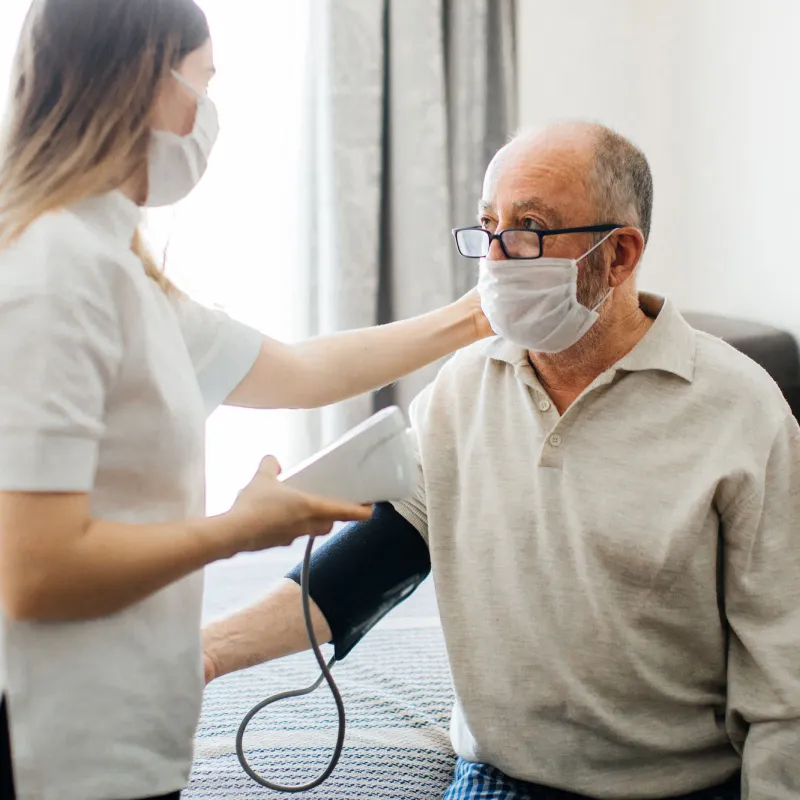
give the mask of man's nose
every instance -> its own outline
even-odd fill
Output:
[[[501,247],[499,239],[493,239],[490,244],[487,256],[487,260],[505,260],[506,256]]]

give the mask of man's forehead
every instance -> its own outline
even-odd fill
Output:
[[[530,197],[514,200],[507,204],[508,208],[516,214],[533,213],[550,221],[554,224],[560,224],[561,216],[558,209],[540,197],[534,196]],[[479,213],[496,211],[494,200],[489,200],[485,198],[480,198],[478,206]]]
[[[490,164],[485,175],[481,208],[499,206],[517,211],[539,211],[550,216],[565,204],[569,205],[585,196],[586,180],[592,152],[591,143],[583,131],[574,136],[567,131],[554,130],[515,140],[498,152]]]

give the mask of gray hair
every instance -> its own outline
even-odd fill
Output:
[[[594,156],[588,180],[589,189],[602,222],[616,222],[640,228],[646,244],[650,234],[653,200],[653,178],[647,159],[641,150],[623,136],[603,125],[593,123],[592,128],[596,138]]]
[[[653,182],[651,170],[643,152],[630,141],[612,129],[600,123],[580,120],[562,120],[538,128],[523,130],[511,138],[511,142],[529,140],[542,130],[549,131],[561,128],[569,130],[586,132],[593,140],[593,151],[591,164],[586,178],[587,188],[598,215],[598,222],[613,222],[636,227],[641,230],[646,244],[651,230],[653,198]]]

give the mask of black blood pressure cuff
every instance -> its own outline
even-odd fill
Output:
[[[431,563],[427,546],[417,530],[397,512],[390,503],[376,504],[371,520],[350,524],[319,546],[312,554],[309,577],[309,594],[324,615],[331,630],[336,660],[342,660],[373,626],[392,609],[412,594],[431,571]],[[302,565],[298,565],[285,576],[300,585]]]

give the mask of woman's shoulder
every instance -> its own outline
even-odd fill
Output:
[[[128,271],[124,261],[134,257],[123,246],[104,234],[71,209],[62,209],[45,213],[32,222],[14,241],[0,250],[0,287],[12,287],[16,290],[26,287],[34,291],[55,293],[93,286],[99,289],[117,280],[117,272]]]

